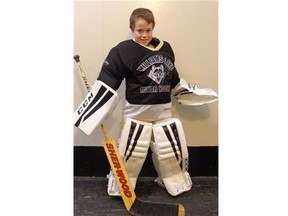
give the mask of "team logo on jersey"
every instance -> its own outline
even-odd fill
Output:
[[[138,71],[145,71],[153,65],[158,64],[163,64],[168,71],[172,71],[174,69],[174,65],[170,58],[165,57],[167,56],[159,55],[154,55],[144,60],[137,68]]]
[[[158,67],[154,65],[152,65],[152,67],[150,71],[149,72],[148,77],[152,79],[152,80],[158,84],[161,84],[165,77],[164,66],[162,65],[158,66]]]
[[[145,72],[150,79],[151,79],[159,85],[163,83],[167,75],[169,77],[171,72],[174,68],[174,65],[171,59],[165,56],[161,55],[153,55],[146,59],[137,67],[137,71]]]

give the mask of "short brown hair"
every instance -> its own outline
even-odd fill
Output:
[[[152,23],[153,30],[155,26],[155,21],[154,16],[151,10],[150,10],[146,8],[136,8],[132,13],[130,17],[130,29],[133,31],[135,27],[135,23],[137,19],[141,18],[145,20],[148,24]]]

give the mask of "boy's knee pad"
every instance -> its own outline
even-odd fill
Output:
[[[192,182],[188,172],[188,152],[186,142],[182,125],[179,119],[174,118],[154,123],[153,128],[153,136],[151,144],[152,156],[154,166],[159,176],[158,181],[163,181],[164,184],[168,192],[173,196],[175,196],[191,189],[192,185]]]
[[[146,158],[148,151],[151,139],[152,131],[152,125],[153,124],[129,118],[128,117],[125,121],[121,134],[118,147],[119,153],[122,158],[129,178],[132,186],[135,189],[138,176],[141,170]],[[109,192],[109,186],[108,188],[108,194]]]

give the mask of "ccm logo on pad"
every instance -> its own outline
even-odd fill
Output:
[[[90,94],[80,107],[77,111],[77,112],[80,116],[75,125],[77,127],[79,126],[81,122],[83,122],[87,119],[92,115],[108,101],[110,100],[110,99],[114,94],[110,91],[108,90],[107,92],[107,88],[103,86],[101,86],[98,92],[94,98],[92,91]]]

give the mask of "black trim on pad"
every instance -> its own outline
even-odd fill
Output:
[[[74,176],[100,176],[102,177],[107,175],[110,169],[109,164],[104,151],[103,147],[74,146]],[[214,146],[212,147],[188,147],[189,157],[189,174],[192,176],[218,176],[218,146]],[[150,148],[149,152],[143,167],[141,171],[140,176],[147,176],[156,177],[157,175],[152,162]]]

